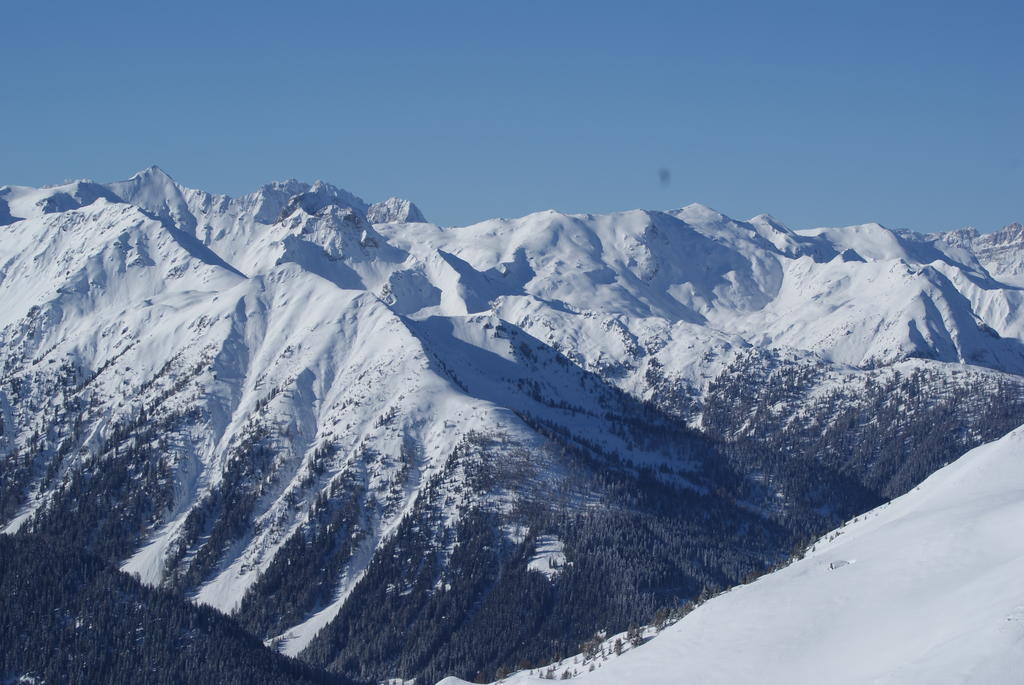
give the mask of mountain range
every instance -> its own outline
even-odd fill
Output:
[[[431,225],[414,203],[394,197],[373,205],[328,183],[277,182],[236,198],[185,188],[154,166],[122,182],[0,187],[0,530],[18,537],[60,541],[180,597],[221,611],[271,648],[354,680],[482,678],[546,664],[572,653],[598,630],[619,631],[759,575],[834,526],[905,493],[957,456],[1024,423],[1024,228],[921,234],[873,225],[792,230],[765,214],[741,222],[698,204],[675,210],[570,215],[549,211],[461,227]]]

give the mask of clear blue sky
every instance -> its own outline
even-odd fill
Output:
[[[433,221],[455,224],[552,208],[570,212],[677,207],[697,200],[740,218],[767,211],[794,228],[876,221],[925,231],[973,224],[985,232],[1024,217],[1024,2],[661,2],[272,2],[58,2],[5,2],[0,9],[2,73],[0,183],[37,185],[81,177],[113,181],[156,163],[185,185],[238,195],[276,178],[325,179],[373,201],[394,193],[415,200]],[[658,180],[662,167],[672,173],[667,185]]]

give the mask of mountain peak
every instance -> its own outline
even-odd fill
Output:
[[[129,180],[136,180],[148,182],[167,183],[175,184],[174,179],[157,165],[152,165],[137,172],[131,176]]]
[[[722,214],[711,207],[698,202],[693,202],[682,207],[679,211],[697,213]]]
[[[790,229],[771,215],[766,213],[761,213],[748,220],[748,223],[765,225],[787,232],[791,232]]]
[[[692,203],[670,213],[689,223],[718,223],[724,221],[728,221],[729,217],[710,207],[699,203]]]
[[[282,211],[281,217],[287,216],[300,208],[310,215],[314,215],[329,207],[349,208],[364,216],[369,209],[367,203],[357,196],[347,191],[320,180],[317,180],[307,189],[292,196]]]
[[[1015,222],[1007,225],[991,234],[991,241],[995,243],[1024,243],[1024,225]]]
[[[425,223],[427,220],[415,204],[408,200],[396,197],[391,197],[383,201],[371,205],[367,213],[368,220],[372,223],[389,223],[393,222],[412,223]]]
[[[178,185],[166,172],[154,165],[138,172],[127,180],[106,184],[107,189],[123,200],[138,207],[151,214],[171,222],[178,227],[189,232],[195,229],[196,222]]]

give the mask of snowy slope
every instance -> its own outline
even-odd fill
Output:
[[[706,602],[646,644],[605,660],[598,657],[593,672],[581,657],[561,662],[555,678],[566,670],[580,674],[574,679],[586,684],[634,683],[641,685],[688,683],[722,684],[883,683],[1017,683],[1024,656],[1024,541],[1018,533],[1024,525],[1024,426],[1001,439],[975,449],[931,476],[920,487],[825,536],[800,561]],[[545,682],[523,672],[501,681],[507,683]],[[452,685],[463,682],[451,677],[442,683]]]

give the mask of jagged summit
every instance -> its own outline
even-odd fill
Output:
[[[1011,223],[996,231],[986,234],[981,234],[972,226],[944,233],[929,234],[927,238],[949,246],[970,252],[991,275],[1006,282],[1024,288],[1024,226],[1019,223]]]
[[[975,236],[975,239],[979,240],[983,243],[993,245],[1002,245],[1011,244],[1024,245],[1024,225],[1015,222],[1007,225],[998,230],[983,236]]]
[[[352,208],[365,216],[368,206],[362,199],[347,191],[336,187],[323,181],[317,180],[305,192],[295,195],[292,199],[292,205],[300,207],[309,214],[316,214],[327,206],[345,207]]]
[[[372,223],[388,223],[392,222],[413,223],[423,223],[427,220],[417,206],[408,200],[396,197],[391,197],[383,201],[371,205],[367,213],[368,220]]]

